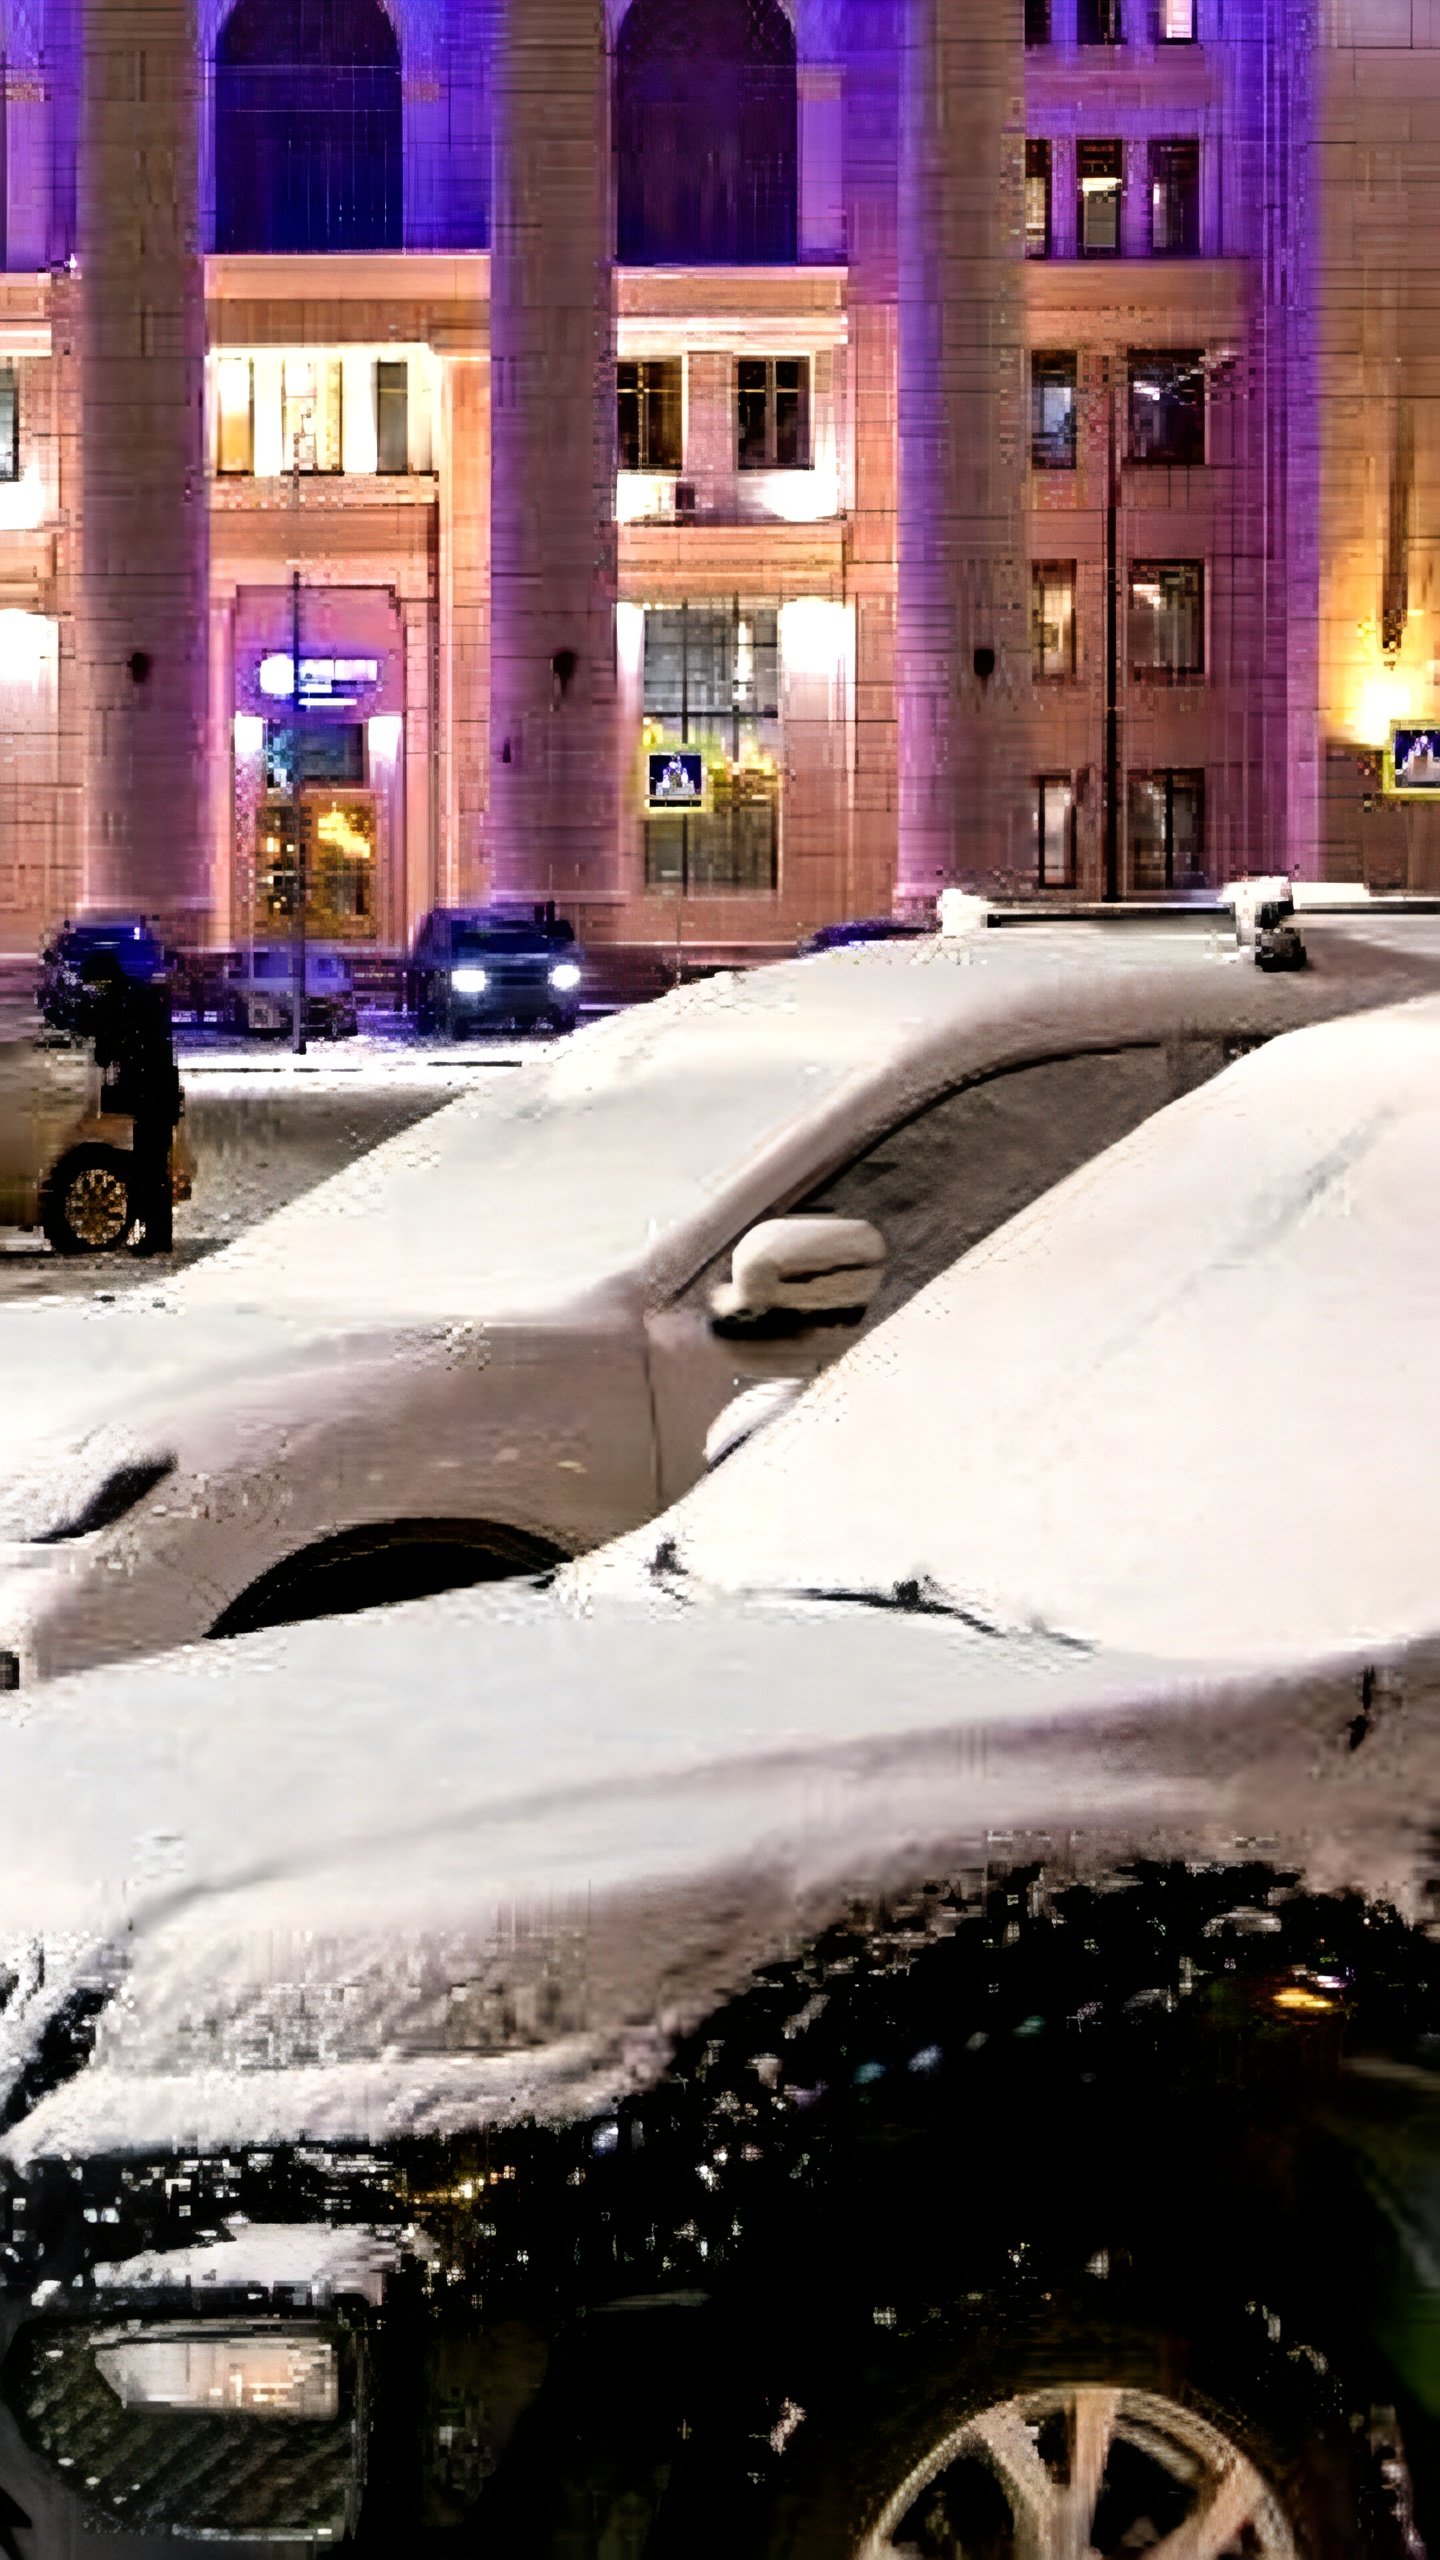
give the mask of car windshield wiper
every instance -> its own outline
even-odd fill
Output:
[[[938,1617],[963,1624],[975,1632],[1004,1642],[1018,1637],[1039,1638],[1074,1652],[1089,1653],[1095,1648],[1088,1640],[1052,1628],[1037,1619],[1019,1623],[996,1617],[975,1604],[961,1601],[927,1574],[900,1578],[888,1585],[808,1585],[747,1586],[744,1597],[759,1600],[787,1599],[841,1606],[852,1606],[910,1616]],[[696,1576],[673,1538],[664,1538],[649,1557],[647,1570],[652,1581],[682,1595],[696,1584]]]

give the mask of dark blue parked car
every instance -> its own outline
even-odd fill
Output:
[[[568,1031],[579,1017],[584,969],[570,922],[542,909],[530,915],[511,909],[434,910],[421,923],[406,970],[405,1003],[420,1030],[454,1038],[468,1031],[508,1024]]]
[[[37,1002],[43,1020],[52,1030],[75,1031],[82,1021],[80,972],[88,958],[100,950],[114,952],[126,976],[145,984],[172,975],[177,956],[161,943],[144,917],[92,918],[76,923],[67,920],[42,950]]]

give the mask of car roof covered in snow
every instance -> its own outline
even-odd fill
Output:
[[[629,1274],[678,1284],[715,1248],[716,1202],[733,1204],[738,1223],[766,1213],[790,1175],[807,1177],[818,1132],[830,1131],[836,1158],[955,1080],[1063,1050],[1201,1031],[1273,1030],[1358,1001],[1362,985],[1376,1003],[1417,983],[1416,964],[1385,949],[1338,946],[1323,970],[1287,986],[1268,982],[1222,933],[1189,926],[1107,929],[1076,924],[864,946],[712,979],[590,1026],[554,1052],[464,1096],[307,1194],[174,1283],[176,1300],[200,1307],[256,1296],[268,1306],[315,1304],[336,1324],[389,1309],[417,1316],[539,1314]],[[1433,956],[1418,982],[1435,983]]]
[[[1163,1656],[1295,1659],[1346,1644],[1421,1636],[1440,1623],[1432,1530],[1440,1440],[1440,1364],[1435,1348],[1440,1229],[1440,1000],[1429,998],[1305,1030],[1250,1054],[1047,1193],[906,1305],[660,1523],[696,1584],[725,1590],[878,1588],[929,1578],[953,1600],[1008,1625],[1040,1624],[1076,1640]],[[591,1569],[601,1576],[629,1570],[633,1541]]]

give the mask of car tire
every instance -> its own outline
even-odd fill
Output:
[[[479,1584],[544,1572],[561,1561],[560,1550],[504,1526],[461,1523],[403,1522],[333,1538],[288,1560],[241,1593],[209,1630],[210,1638],[223,1639],[272,1627],[393,1605]]]
[[[1279,2336],[1257,2304],[1224,2333],[1165,2330],[1051,2300],[1018,2329],[1001,2301],[981,2302],[948,2348],[907,2341],[887,2367],[878,2356],[842,2405],[795,2430],[792,2473],[778,2489],[760,2546],[766,2560],[892,2560],[896,2552],[982,2551],[998,2560],[1091,2547],[1106,2560],[1137,2546],[1137,2531],[1164,2536],[1196,2523],[1211,2499],[1233,2498],[1236,2521],[1217,2549],[1253,2551],[1256,2560],[1403,2560],[1408,2549],[1408,2494],[1392,2431],[1382,2446],[1373,2439],[1372,2416],[1304,2337]],[[1073,2472],[1083,2424],[1103,2446],[1088,2538],[1072,2544],[1074,2523],[1045,2522],[1037,2501],[1047,2472],[1062,2485]]]
[[[55,1166],[46,1184],[41,1213],[42,1230],[55,1253],[71,1256],[116,1250],[122,1245],[132,1223],[129,1162],[120,1150],[93,1145],[75,1148]]]

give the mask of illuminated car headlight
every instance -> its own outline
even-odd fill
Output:
[[[488,974],[484,968],[473,966],[460,966],[451,971],[451,983],[454,991],[462,995],[476,995],[484,993],[488,985]]]
[[[581,984],[581,968],[573,962],[562,962],[551,968],[549,975],[549,982],[552,988],[559,992],[571,992]]]
[[[113,2334],[94,2341],[96,2369],[126,2409],[329,2420],[339,2413],[339,2378],[333,2343],[317,2332],[263,2327],[226,2331],[173,2327]]]

